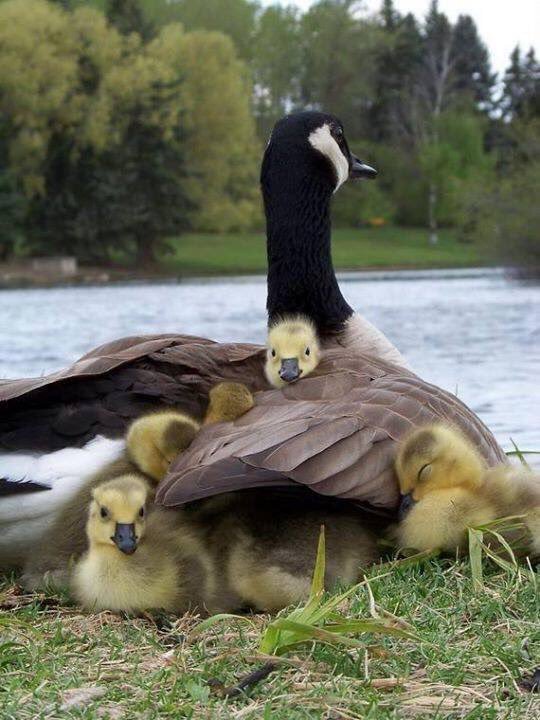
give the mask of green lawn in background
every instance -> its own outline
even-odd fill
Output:
[[[428,232],[424,229],[387,226],[382,228],[336,229],[333,233],[333,256],[336,269],[389,268],[393,267],[434,268],[477,266],[486,264],[486,260],[475,245],[458,242],[453,230],[441,230],[438,246],[429,246]],[[194,234],[171,239],[172,253],[163,258],[162,270],[183,275],[266,273],[266,259],[265,238],[263,233],[235,234]]]

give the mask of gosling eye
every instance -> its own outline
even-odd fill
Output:
[[[100,514],[101,518],[105,519],[109,517],[109,512],[107,508],[103,506],[100,509]]]
[[[421,468],[418,473],[417,477],[417,481],[420,482],[427,479],[431,473],[431,463],[428,463],[421,467]]]
[[[305,354],[306,356],[310,356],[310,349],[308,346],[305,350]]]
[[[275,349],[272,349],[271,352],[271,357],[274,358],[276,357],[276,353]]]
[[[142,518],[144,517],[145,513],[144,507],[141,507],[138,514],[139,514],[139,517]]]

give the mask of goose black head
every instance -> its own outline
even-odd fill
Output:
[[[313,111],[305,111],[287,115],[276,123],[269,140],[263,160],[261,175],[263,187],[268,184],[271,175],[281,178],[280,183],[286,177],[291,181],[309,178],[325,185],[330,192],[335,192],[347,179],[367,178],[371,179],[377,176],[377,171],[354,155],[349,148],[341,121],[331,114]]]

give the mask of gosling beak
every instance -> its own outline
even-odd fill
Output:
[[[399,521],[403,520],[410,511],[416,502],[410,493],[402,495],[398,512],[398,517]]]
[[[130,555],[134,553],[137,547],[137,538],[135,532],[135,524],[117,523],[114,536],[111,538],[121,552]]]
[[[302,371],[300,370],[297,358],[289,358],[287,359],[282,359],[279,374],[280,377],[284,382],[289,383],[293,382],[298,379]]]
[[[351,154],[351,159],[349,175],[349,179],[356,179],[360,178],[373,179],[378,175],[377,171],[372,167],[363,162],[358,158],[354,155]]]

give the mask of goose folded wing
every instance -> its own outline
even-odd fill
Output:
[[[337,351],[328,355],[317,370],[318,374],[286,388],[256,394],[256,407],[236,422],[205,427],[187,451],[177,458],[158,490],[157,500],[161,505],[174,506],[224,492],[266,485],[302,484],[323,495],[333,496],[388,510],[396,509],[398,490],[393,468],[396,445],[412,428],[438,420],[450,422],[464,429],[490,464],[504,461],[504,456],[490,432],[456,397],[422,381],[410,372],[366,358],[345,355]]]
[[[132,420],[147,412],[163,406],[171,406],[198,417],[204,415],[210,386],[224,379],[240,379],[248,374],[260,380],[253,385],[254,391],[263,386],[261,348],[253,345],[225,345],[201,338],[183,335],[163,335],[124,338],[104,345],[88,353],[68,368],[44,377],[0,382],[0,451],[51,452],[67,447],[82,447],[98,435],[111,438],[120,438]],[[4,475],[0,465],[0,475]]]

